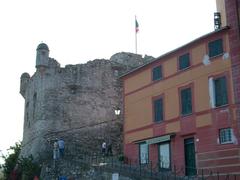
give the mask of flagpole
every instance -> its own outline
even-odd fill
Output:
[[[137,54],[137,29],[136,28],[137,28],[135,24],[135,53]],[[135,16],[135,23],[137,22],[136,15]]]

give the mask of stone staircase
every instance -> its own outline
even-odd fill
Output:
[[[65,156],[57,160],[51,160],[47,161],[43,164],[41,176],[43,179],[50,180],[54,180],[64,176],[69,179],[80,180],[111,180],[112,173],[118,173],[120,176],[119,180],[152,180],[156,179],[167,180],[183,180],[187,179],[191,180],[191,178],[181,177],[176,176],[173,172],[168,171],[164,171],[160,172],[155,168],[151,167],[150,169],[149,165],[142,166],[130,164],[126,164],[118,160],[118,156],[103,156],[100,154],[95,153],[91,154],[88,152],[84,152],[86,153],[81,152],[73,155],[72,153],[66,152]]]
[[[83,147],[77,146],[67,146],[64,157],[60,158],[57,160],[53,160],[51,152],[46,153],[45,160],[42,161],[42,166],[41,179],[46,180],[57,180],[59,177],[64,176],[68,178],[68,180],[111,180],[113,173],[119,173],[119,180],[183,180],[200,180],[217,179],[216,173],[214,174],[203,174],[200,169],[195,177],[191,177],[181,176],[177,176],[177,174],[184,174],[184,169],[178,169],[178,170],[174,168],[174,172],[170,171],[163,171],[159,170],[158,166],[153,166],[151,162],[145,165],[140,165],[136,162],[132,162],[124,163],[123,161],[119,161],[118,156],[103,156],[98,148],[94,148],[97,150],[92,152],[92,149],[88,149],[88,151],[83,151]],[[232,179],[238,179],[238,176],[231,175]],[[228,177],[228,175],[224,175],[223,177]]]

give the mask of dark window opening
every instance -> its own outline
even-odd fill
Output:
[[[154,101],[154,121],[157,122],[163,121],[163,99],[161,98],[162,99],[158,99]]]
[[[181,114],[184,115],[191,114],[192,112],[192,97],[191,88],[189,88],[181,90]]]
[[[153,81],[162,79],[162,66],[156,66],[158,67],[154,67],[152,70],[152,79]]]
[[[208,43],[209,57],[212,57],[223,54],[223,43],[222,39],[219,39]]]
[[[187,54],[185,54],[179,57],[179,70],[182,70],[188,68],[190,65],[190,56],[188,52]]]
[[[226,77],[225,76],[223,77],[219,77],[221,78],[214,79],[214,83],[215,95],[215,105],[216,107],[221,106],[227,104],[228,104],[227,91]]]

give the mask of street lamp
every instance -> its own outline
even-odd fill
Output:
[[[114,126],[114,134],[113,138],[114,136],[113,140],[115,141],[115,149],[117,153],[121,152],[122,146],[121,148],[122,140],[122,126],[123,126],[121,121],[120,112],[121,114],[121,109],[119,107],[115,107],[114,112],[116,116]]]
[[[115,115],[118,116],[119,116],[121,111],[119,107],[118,107],[113,111],[115,111]]]

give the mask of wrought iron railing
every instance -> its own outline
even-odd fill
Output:
[[[141,164],[138,159],[128,159],[124,158],[120,161],[117,155],[112,156],[106,154],[102,154],[99,152],[91,152],[87,151],[79,150],[77,155],[72,153],[68,150],[66,150],[66,153],[62,161],[70,161],[76,166],[80,166],[84,164],[92,167],[99,171],[112,172],[116,172],[121,175],[135,179],[143,179],[178,180],[240,180],[240,174],[229,174],[218,172],[214,172],[209,170],[192,168],[192,170],[196,174],[189,176],[185,175],[186,168],[191,169],[191,167],[181,167],[173,165],[168,169],[162,168],[161,163],[157,162],[149,161],[145,164]]]

